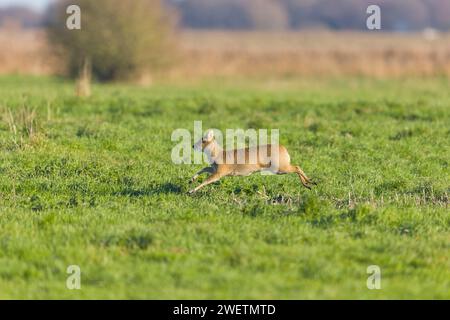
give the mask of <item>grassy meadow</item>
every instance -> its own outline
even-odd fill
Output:
[[[123,85],[96,85],[91,98],[81,99],[74,97],[73,84],[56,78],[3,76],[0,82],[0,298],[67,299],[92,298],[177,299],[235,298],[258,299],[318,299],[450,298],[450,220],[448,195],[450,184],[450,92],[448,78],[381,80],[354,77],[271,80],[217,80],[183,84],[158,84],[148,88]],[[227,178],[191,196],[187,195],[190,177],[202,166],[196,165],[174,165],[171,161],[171,132],[179,127],[193,130],[193,120],[203,120],[203,128],[280,128],[281,141],[290,151],[292,162],[300,165],[319,185],[311,191],[304,189],[296,175]],[[81,290],[67,290],[68,265],[78,265],[81,269]],[[381,267],[381,290],[369,290],[366,285],[370,264]]]

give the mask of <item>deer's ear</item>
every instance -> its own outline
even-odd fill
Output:
[[[208,130],[207,134],[206,135],[206,140],[208,141],[212,141],[214,138],[214,134],[213,130]]]

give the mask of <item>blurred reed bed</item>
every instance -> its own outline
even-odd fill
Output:
[[[234,76],[238,75],[251,76],[302,76],[359,75],[381,77],[424,76],[450,76],[450,34],[438,34],[433,31],[422,33],[410,34],[338,32],[294,32],[272,33],[242,32],[211,32],[187,31],[180,35],[183,54],[182,61],[174,71],[177,75],[190,76]]]
[[[45,32],[30,29],[26,30],[16,27],[0,28],[0,74],[18,74],[41,75],[48,75],[60,72],[59,64],[51,53],[47,44],[46,39]]]
[[[179,31],[178,36],[177,57],[170,69],[164,72],[164,77],[177,80],[216,77],[268,77],[323,76],[356,75],[378,77],[433,76],[450,76],[450,34],[430,32],[407,34],[401,34],[370,32],[365,33],[316,31],[300,32],[233,32],[211,31]],[[39,30],[0,29],[0,74],[23,74],[42,75],[57,74],[62,72],[60,65],[47,44],[44,32]]]

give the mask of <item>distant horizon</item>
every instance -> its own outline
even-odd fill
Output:
[[[14,7],[18,6],[22,6],[39,11],[44,11],[45,9],[53,0],[0,0],[0,8]]]

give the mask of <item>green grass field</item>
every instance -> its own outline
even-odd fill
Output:
[[[148,89],[122,85],[96,86],[92,97],[84,100],[73,97],[73,84],[57,79],[20,77],[1,77],[0,82],[0,298],[76,299],[83,298],[192,299],[208,298],[311,299],[450,298],[449,164],[450,158],[450,98],[449,81],[444,79],[386,80],[351,79],[305,80],[288,79],[276,82],[216,80],[192,85],[160,84]],[[252,176],[248,178],[227,178],[191,196],[187,195],[190,178],[202,165],[174,165],[171,160],[171,132],[179,127],[193,130],[193,120],[203,120],[203,128],[280,128],[281,142],[289,148],[293,163],[298,163],[319,185],[311,191],[302,188],[298,176]],[[70,264],[81,267],[81,290],[66,289],[67,268]],[[368,265],[378,265],[381,269],[381,290],[369,290],[366,285]]]

